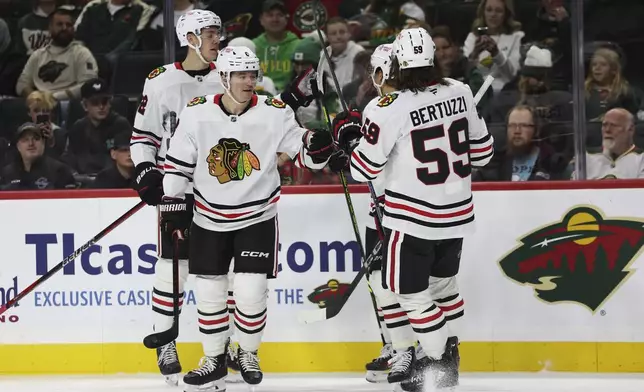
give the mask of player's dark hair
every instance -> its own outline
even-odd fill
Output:
[[[390,79],[386,82],[402,92],[408,90],[416,93],[424,91],[429,87],[436,84],[448,85],[448,84],[443,77],[439,64],[435,61],[433,66],[403,69],[400,68],[397,58],[394,55],[390,75]]]

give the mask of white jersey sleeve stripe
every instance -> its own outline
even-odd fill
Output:
[[[180,167],[191,169],[194,169],[196,166],[196,164],[191,164],[178,159],[168,155],[166,157],[166,165],[167,163],[167,162],[171,162]]]
[[[376,176],[382,171],[384,164],[377,164],[368,159],[365,155],[358,151],[358,152],[354,151],[352,154],[352,161],[354,161],[363,169],[372,175]]]
[[[151,132],[145,131],[135,128],[133,130],[133,134],[142,137],[147,137],[154,141],[155,141],[160,144],[162,140],[162,138],[155,134]]]

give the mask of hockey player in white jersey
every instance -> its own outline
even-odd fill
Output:
[[[227,277],[230,261],[234,257],[234,297],[236,308],[234,318],[239,344],[238,361],[244,381],[251,385],[259,384],[263,377],[257,355],[267,318],[267,278],[277,276],[278,237],[277,202],[280,196],[280,180],[277,168],[277,153],[287,153],[298,165],[316,169],[323,169],[335,147],[331,134],[325,131],[312,131],[300,128],[290,107],[276,98],[260,99],[253,91],[261,72],[258,58],[246,47],[228,47],[220,51],[216,66],[226,93],[194,98],[180,114],[179,123],[168,150],[165,168],[162,223],[182,233],[190,227],[189,273],[195,275],[198,322],[205,354],[198,368],[186,374],[183,381],[191,388],[221,388],[227,372],[224,352],[229,315],[226,307]],[[191,180],[193,185],[195,213],[191,223],[184,214],[173,212],[185,209]]]
[[[150,205],[157,206],[163,196],[162,183],[166,153],[171,137],[175,130],[178,114],[193,97],[223,91],[219,82],[218,73],[214,71],[214,64],[222,37],[221,20],[217,15],[209,11],[195,10],[182,15],[177,23],[176,33],[181,45],[190,47],[185,61],[165,65],[154,69],[146,79],[141,101],[136,114],[131,142],[131,152],[135,167],[135,187],[143,201]],[[158,332],[169,329],[172,325],[173,284],[172,279],[172,254],[173,250],[172,233],[159,228],[159,258],[156,264],[153,291],[154,330]],[[177,354],[175,341],[156,350],[159,370],[171,384],[176,384],[181,367]],[[179,249],[180,270],[179,289],[181,306],[184,296],[184,287],[188,274],[188,241],[181,241]]]
[[[493,141],[484,122],[478,114],[469,87],[455,80],[442,78],[440,70],[434,63],[435,46],[427,31],[421,28],[401,30],[394,42],[391,74],[398,90],[372,102],[365,108],[362,121],[357,121],[355,112],[338,115],[333,124],[335,140],[351,157],[350,165],[353,178],[359,181],[372,181],[381,177],[385,190],[384,221],[386,250],[382,268],[382,286],[396,294],[397,301],[406,312],[412,327],[427,356],[417,361],[414,351],[409,351],[412,367],[411,377],[401,383],[402,390],[410,391],[422,390],[427,373],[437,388],[452,387],[458,383],[458,357],[453,343],[448,342],[449,332],[446,324],[463,309],[456,278],[459,268],[463,237],[474,230],[474,216],[471,186],[471,167],[487,165],[493,154]]]
[[[382,257],[376,257],[371,264],[368,279],[376,300],[381,332],[386,343],[381,351],[381,355],[366,365],[367,373],[366,377],[367,381],[374,382],[386,381],[390,383],[396,383],[409,378],[411,369],[409,366],[404,366],[410,347],[413,351],[416,338],[406,314],[398,303],[394,293],[383,288],[381,275]],[[370,75],[373,83],[380,97],[392,92],[396,89],[387,83],[390,75],[391,68],[393,44],[383,44],[376,48],[370,59]],[[375,218],[375,207],[372,201],[370,208],[370,215],[373,219],[367,221],[365,239],[366,253],[370,254],[379,240]],[[381,177],[372,182],[379,201],[384,203],[384,185]]]
[[[163,194],[162,183],[167,148],[176,126],[178,114],[193,97],[223,92],[214,63],[218,53],[220,41],[224,38],[219,17],[210,11],[194,10],[182,15],[177,23],[176,33],[181,45],[189,47],[186,60],[156,68],[150,73],[145,83],[141,101],[137,111],[131,143],[132,158],[136,166],[136,188],[142,200],[153,206],[158,205]],[[156,264],[153,294],[154,329],[158,332],[169,329],[172,324],[172,250],[172,233],[159,229],[159,259]],[[296,109],[301,105],[305,105],[313,99],[310,79],[315,76],[311,71],[301,75],[282,94],[283,99]],[[177,383],[177,374],[181,372],[181,366],[178,359],[175,341],[157,350],[158,365],[161,372],[172,385]],[[179,284],[180,298],[183,299],[184,285],[188,275],[188,251],[189,243],[186,238],[180,245],[180,277]],[[235,351],[229,350],[231,369],[238,370],[235,365]],[[192,215],[192,207],[185,211],[189,220]],[[235,310],[231,295],[230,311]],[[192,204],[192,195],[187,198]]]

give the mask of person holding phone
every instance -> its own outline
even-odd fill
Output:
[[[495,93],[502,90],[505,85],[515,77],[520,67],[520,53],[521,41],[525,34],[521,29],[521,24],[514,19],[514,4],[512,0],[481,0],[477,12],[477,16],[472,26],[472,30],[467,37],[463,47],[463,52],[470,62],[481,70],[483,76],[492,75],[495,79],[491,86]]]
[[[41,130],[41,135],[45,140],[45,153],[49,156],[56,159],[60,159],[64,152],[67,144],[67,131],[62,128],[55,123],[56,120],[55,115],[56,102],[50,93],[38,91],[31,92],[26,100],[26,104],[29,116],[34,124],[38,125]]]

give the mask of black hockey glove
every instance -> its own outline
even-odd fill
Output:
[[[155,206],[159,204],[163,196],[162,184],[163,180],[163,174],[157,169],[155,164],[151,162],[143,162],[136,166],[134,175],[135,181],[134,188],[138,193],[142,201],[149,205]]]
[[[311,67],[300,73],[285,89],[280,95],[282,101],[290,106],[295,111],[301,107],[308,107],[313,100],[321,96],[321,94],[317,86],[317,74],[314,68]]]
[[[350,155],[345,152],[345,151],[341,149],[337,149],[329,158],[328,166],[331,171],[335,173],[338,173],[348,168],[349,163],[350,159]]]
[[[187,210],[187,203],[185,199],[168,198],[164,197],[159,204],[160,220],[160,229],[164,232],[168,233],[171,235],[178,230],[180,239],[187,239],[189,230],[192,220],[192,212]]]
[[[335,141],[338,143],[339,147],[349,154],[350,154],[357,144],[362,136],[361,130],[362,126],[362,118],[361,113],[356,110],[351,110],[348,112],[344,111],[337,114],[332,123],[333,133]]]
[[[304,147],[307,151],[307,155],[309,155],[314,163],[318,164],[326,162],[334,151],[334,144],[332,135],[328,131],[319,129],[317,130],[308,130],[303,136],[303,140]]]

